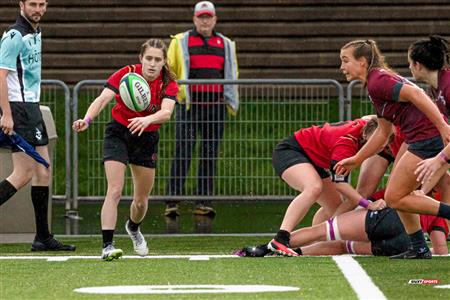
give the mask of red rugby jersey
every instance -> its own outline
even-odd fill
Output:
[[[423,112],[420,111],[415,105],[410,102],[398,102],[400,91],[404,84],[415,85],[399,75],[391,73],[383,69],[375,68],[368,73],[367,84],[368,93],[377,113],[378,117],[383,118],[395,125],[400,126],[401,130],[405,137],[406,143],[411,143],[435,137],[440,135],[439,131]]]
[[[161,109],[162,99],[167,98],[176,101],[176,96],[178,92],[178,87],[176,81],[171,81],[166,88],[163,95],[162,90],[163,83],[161,73],[154,81],[148,82],[151,92],[151,99],[150,104],[147,110],[140,112],[136,112],[128,108],[124,103],[120,96],[119,92],[120,80],[126,74],[132,72],[136,73],[142,76],[142,64],[137,64],[135,65],[131,65],[124,67],[117,71],[109,77],[105,86],[116,93],[116,103],[112,110],[112,118],[124,126],[128,126],[130,122],[128,119],[139,117],[144,117],[155,113]],[[144,131],[156,131],[160,128],[161,124],[150,124]]]
[[[399,150],[405,139],[405,137],[401,130],[399,126],[395,126],[394,133],[394,137],[389,146],[390,149],[394,158],[396,157],[399,151]]]
[[[438,85],[437,89],[431,88],[431,94],[433,99],[436,103],[442,113],[448,118],[450,118],[450,69],[444,69],[439,71],[438,76]]]
[[[294,135],[297,141],[302,147],[315,165],[329,170],[331,161],[338,161],[355,155],[360,148],[359,141],[362,134],[362,130],[367,121],[362,119],[355,119],[357,120],[329,124],[328,122],[321,126],[314,126],[296,131]]]
[[[205,38],[194,29],[190,32],[188,40],[188,46],[190,58],[189,79],[224,79],[224,74],[225,52],[223,39],[214,32],[211,37]],[[191,91],[195,93],[206,93],[210,94],[221,93],[223,92],[223,85],[215,84],[209,85],[191,85]],[[192,102],[208,102],[208,100],[192,98]],[[218,97],[213,99],[217,101]],[[202,98],[206,96],[198,96]]]

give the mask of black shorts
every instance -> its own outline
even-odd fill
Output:
[[[408,151],[423,159],[426,159],[431,158],[437,155],[444,147],[444,145],[441,136],[437,136],[432,138],[421,141],[419,141],[409,144],[408,149]]]
[[[39,105],[39,103],[11,102],[10,103],[11,110],[14,123],[14,131],[18,134],[22,136],[29,144],[35,147],[48,145],[48,141],[49,142],[46,128]],[[12,152],[17,152],[22,151],[16,147],[12,147]]]
[[[273,152],[272,159],[272,163],[275,170],[277,174],[281,177],[282,173],[287,169],[292,166],[297,164],[306,163],[312,164],[321,178],[326,178],[330,176],[328,171],[315,165],[298,142],[293,135],[281,141],[275,148]]]
[[[403,225],[397,213],[394,209],[390,208],[385,208],[385,209],[374,211],[369,210],[366,215],[365,224],[365,230],[370,241],[379,240],[387,240],[395,237],[405,232]]]
[[[409,236],[405,232],[390,239],[385,240],[371,241],[371,248],[373,256],[390,256],[399,254],[408,250],[410,242]]]
[[[103,162],[111,160],[121,162],[125,164],[129,163],[132,164],[149,168],[156,168],[157,154],[159,137],[159,133],[157,131],[149,132],[143,132],[141,136],[131,134],[128,128],[114,120],[106,125],[105,129]]]

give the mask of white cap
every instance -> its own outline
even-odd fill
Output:
[[[199,16],[203,14],[207,14],[211,16],[215,16],[215,9],[214,4],[209,1],[201,1],[196,4],[194,10],[194,16],[198,17]]]

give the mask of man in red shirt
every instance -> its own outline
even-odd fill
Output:
[[[216,171],[220,142],[223,135],[226,110],[233,115],[237,113],[239,101],[236,85],[205,84],[181,85],[176,108],[176,141],[174,157],[170,173],[170,178],[167,188],[168,195],[185,195],[184,185],[191,163],[193,153],[198,135],[202,138],[199,153],[199,160],[197,186],[194,195],[205,196],[214,194],[214,179]],[[195,28],[173,36],[168,51],[170,65],[179,80],[194,79],[237,79],[238,73],[235,45],[233,41],[214,30],[217,20],[216,11],[212,2],[202,1],[195,4],[193,21]],[[198,215],[214,215],[215,211],[210,205],[208,201],[197,201],[194,213]],[[177,201],[168,201],[164,215],[171,217],[178,216]]]

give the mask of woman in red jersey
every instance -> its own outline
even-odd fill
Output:
[[[450,119],[450,89],[449,42],[440,36],[430,36],[429,38],[416,41],[409,47],[408,58],[410,65],[410,69],[412,74],[416,80],[423,81],[429,84],[431,88],[431,96],[443,114]],[[450,144],[441,153],[433,158],[425,160],[419,163],[419,168],[415,171],[418,176],[418,181],[424,183],[430,180],[436,171],[440,170],[435,177],[439,178],[443,174],[448,170],[450,161]],[[448,179],[450,176],[447,172],[447,180],[443,183],[441,178],[441,185],[444,184],[450,184]]]
[[[273,165],[276,172],[289,186],[301,192],[289,205],[279,230],[273,240],[267,245],[271,250],[283,255],[298,256],[289,246],[290,233],[304,217],[311,207],[316,202],[323,207],[321,222],[334,215],[353,209],[362,197],[352,187],[348,182],[347,176],[338,176],[333,171],[334,164],[341,159],[354,155],[376,128],[377,124],[375,116],[370,118],[331,124],[326,123],[321,126],[315,126],[298,130],[294,135],[280,142],[273,151]],[[373,210],[385,208],[385,201],[371,203],[365,199],[358,204]],[[342,203],[341,195],[345,196],[349,201]]]
[[[109,261],[118,258],[122,255],[122,250],[113,248],[113,236],[117,219],[117,207],[121,197],[127,165],[129,162],[133,179],[134,190],[133,201],[130,208],[130,215],[125,227],[133,243],[134,249],[137,254],[144,256],[148,253],[147,243],[138,228],[147,213],[148,196],[153,186],[155,174],[159,136],[158,130],[162,123],[170,120],[175,104],[178,87],[175,81],[175,77],[169,68],[167,61],[167,47],[161,39],[151,39],[142,44],[139,57],[141,64],[132,65],[122,68],[110,76],[102,92],[92,103],[86,112],[85,117],[74,122],[73,129],[78,132],[86,130],[91,122],[105,107],[108,103],[115,99],[116,103],[112,110],[112,121],[106,125],[105,131],[103,160],[108,184],[107,192],[101,213],[103,244],[102,259]],[[151,101],[148,109],[142,112],[136,112],[128,109],[120,97],[119,90],[120,81],[123,76],[131,71],[144,77],[150,86],[151,94]]]
[[[400,158],[390,177],[387,187],[385,199],[389,206],[397,210],[411,241],[409,250],[391,258],[431,258],[431,254],[424,238],[417,213],[435,215],[450,219],[450,206],[423,195],[411,194],[418,186],[414,172],[418,162],[436,155],[444,148],[444,142],[450,142],[450,127],[433,102],[424,91],[404,78],[396,74],[387,66],[375,41],[371,40],[357,40],[347,43],[340,51],[341,69],[348,81],[355,80],[362,80],[367,87],[368,93],[377,113],[379,125],[372,136],[366,144],[356,155],[338,162],[335,166],[336,174],[348,174],[350,170],[358,166],[367,158],[375,154],[382,145],[386,143],[392,131],[392,124],[399,126],[405,137],[405,141],[408,145],[407,151]]]

